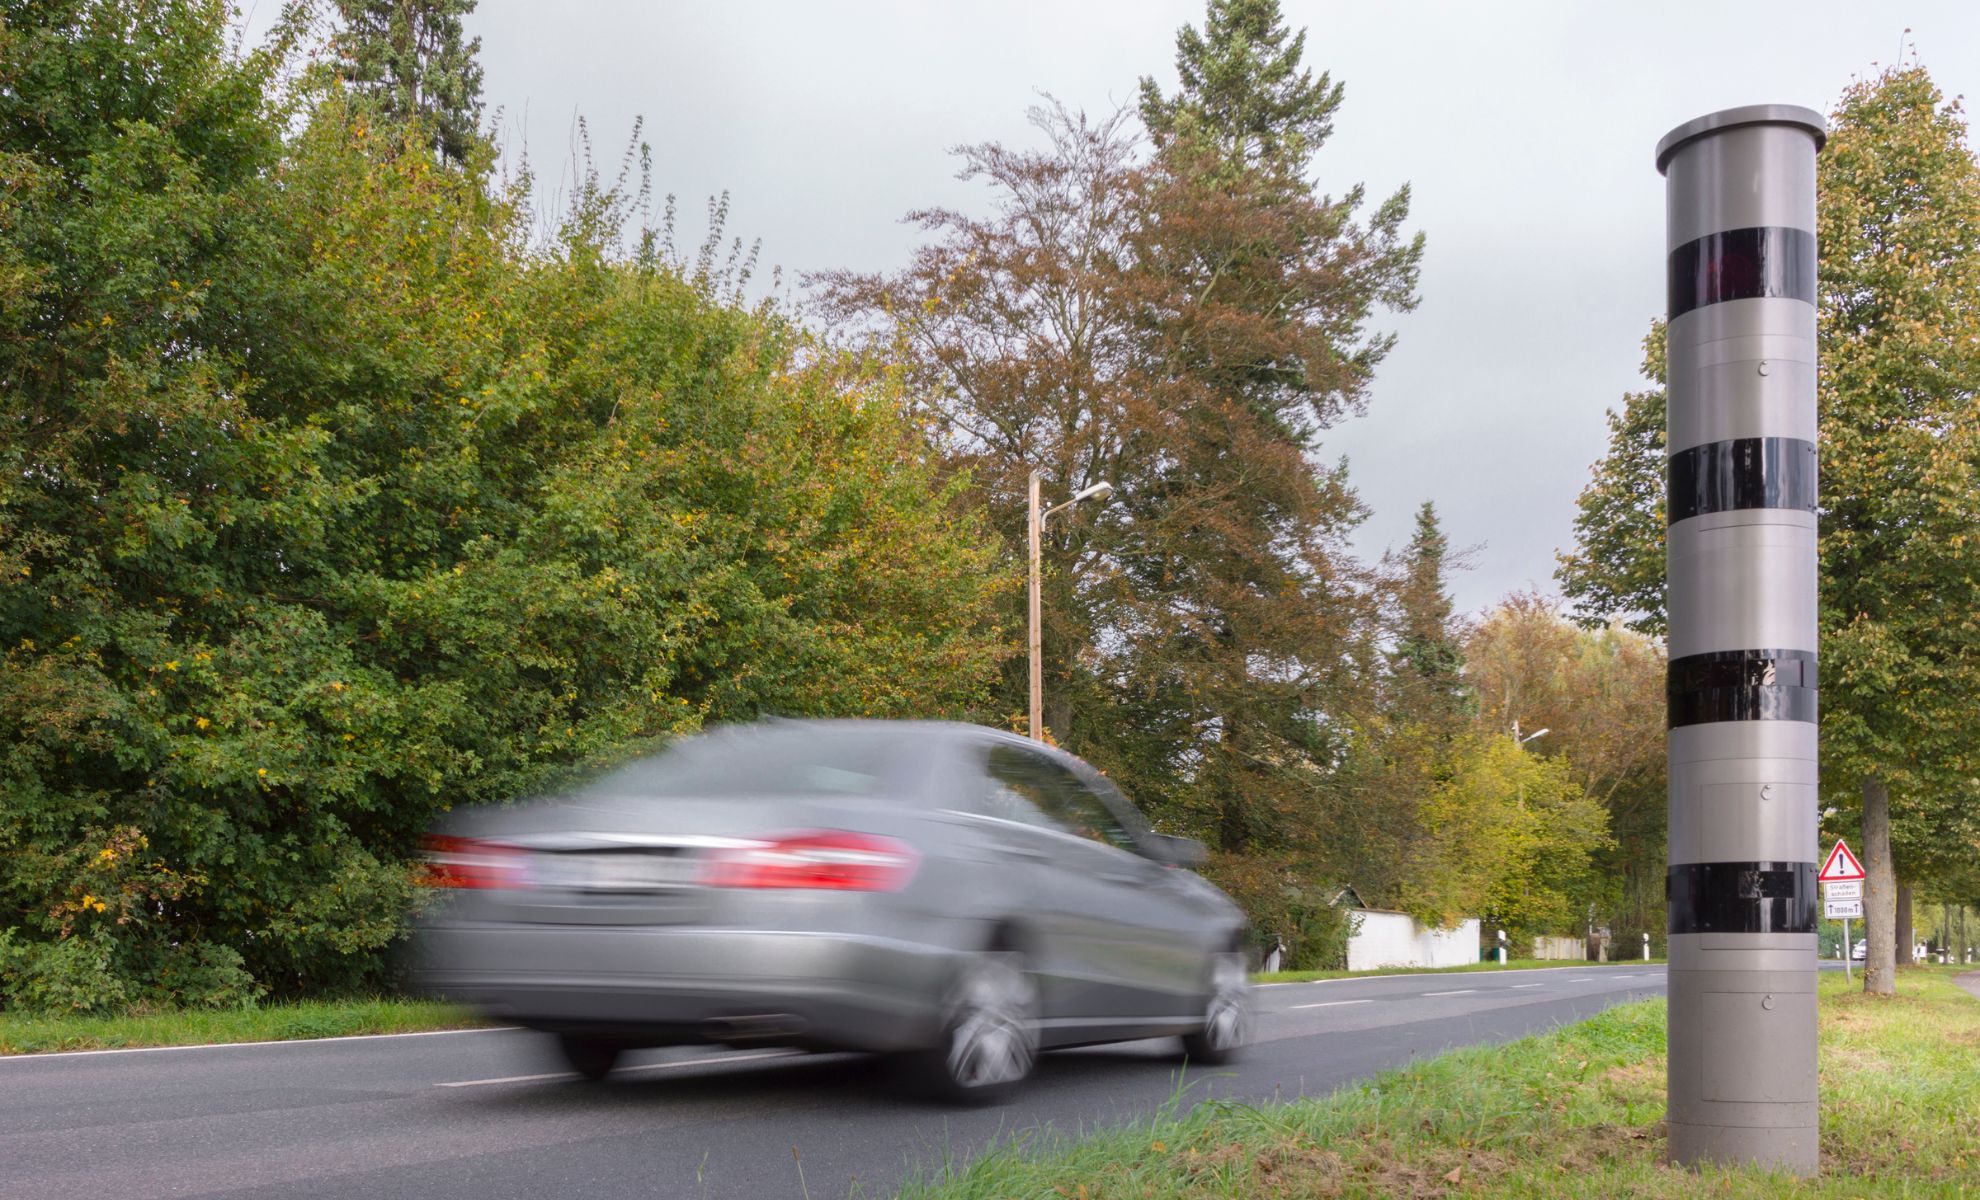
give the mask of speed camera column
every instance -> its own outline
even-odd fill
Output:
[[[1669,837],[1668,895],[1669,969],[1668,1129],[1673,1164],[1756,1163],[1811,1175],[1817,1167],[1816,878],[1817,869],[1816,158],[1827,131],[1819,113],[1793,106],[1763,105],[1720,111],[1678,126],[1659,143],[1655,162],[1666,178],[1668,247],[1667,536]]]

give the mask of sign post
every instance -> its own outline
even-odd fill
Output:
[[[1668,1120],[1670,1161],[1675,1165],[1758,1165],[1805,1176],[1818,1171],[1817,1020],[1817,893],[1816,156],[1827,135],[1822,115],[1807,108],[1769,104],[1722,110],[1683,124],[1664,136],[1655,154],[1667,191],[1667,531],[1669,860],[1668,865]]]
[[[1862,900],[1865,872],[1843,839],[1839,839],[1826,858],[1817,879],[1824,889],[1825,916],[1829,919],[1841,919],[1843,926],[1842,956],[1847,980],[1853,982],[1852,963],[1853,945],[1850,935],[1850,918],[1863,916]]]

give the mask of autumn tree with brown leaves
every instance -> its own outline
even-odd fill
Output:
[[[1302,68],[1303,39],[1284,30],[1275,3],[1216,1],[1203,28],[1178,36],[1179,90],[1144,82],[1140,115],[1153,137],[1141,140],[1126,113],[1095,119],[1052,104],[1033,112],[1045,145],[1029,152],[991,144],[962,149],[962,176],[991,186],[988,216],[933,209],[909,215],[929,236],[905,270],[889,276],[831,272],[812,281],[825,314],[903,360],[954,470],[967,472],[1014,556],[1023,544],[1025,478],[1036,468],[1058,498],[1103,479],[1116,485],[1114,504],[1057,521],[1047,530],[1044,643],[1047,731],[1105,768],[1174,829],[1202,834],[1221,850],[1255,856],[1324,855],[1329,806],[1348,802],[1332,784],[1364,721],[1379,660],[1372,579],[1348,554],[1345,537],[1364,514],[1341,465],[1319,462],[1320,434],[1364,405],[1369,382],[1393,340],[1368,328],[1376,311],[1412,308],[1422,241],[1405,233],[1407,189],[1365,212],[1363,191],[1318,196],[1307,179],[1341,99],[1341,87]],[[1022,710],[1021,663],[1006,678],[1006,711]]]
[[[1625,944],[1647,931],[1661,943],[1666,825],[1666,762],[1664,748],[1664,653],[1658,642],[1619,623],[1592,628],[1579,627],[1560,613],[1553,601],[1535,593],[1517,593],[1503,600],[1471,629],[1465,648],[1467,679],[1476,690],[1479,729],[1501,737],[1518,728],[1528,736],[1546,730],[1528,749],[1563,760],[1574,783],[1605,812],[1607,831],[1614,840],[1596,855],[1602,885],[1598,893],[1580,898],[1597,902],[1599,916]]]

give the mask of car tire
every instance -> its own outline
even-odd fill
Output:
[[[1216,1066],[1232,1061],[1248,1042],[1250,1030],[1249,977],[1245,954],[1237,952],[1215,954],[1206,966],[1207,995],[1203,1024],[1199,1029],[1183,1036],[1182,1045],[1187,1061],[1194,1064]]]
[[[964,964],[945,998],[941,1037],[935,1045],[905,1057],[910,1079],[923,1094],[954,1103],[983,1104],[1005,1100],[1032,1072],[1038,1051],[1038,988],[1021,955],[1002,951],[975,955]]]
[[[622,1044],[606,1039],[569,1034],[559,1034],[557,1039],[560,1052],[573,1071],[591,1081],[599,1081],[610,1073],[625,1048]]]

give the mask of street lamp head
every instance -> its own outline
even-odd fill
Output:
[[[1111,483],[1102,481],[1085,489],[1073,497],[1073,502],[1077,503],[1092,500],[1104,502],[1110,497],[1114,489]]]
[[[1520,737],[1515,733],[1518,744],[1522,745],[1549,733],[1551,728],[1543,728],[1530,734]]]

